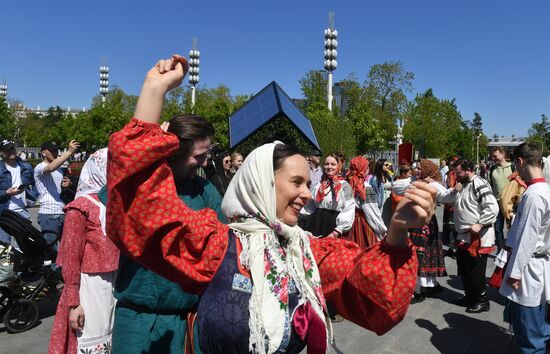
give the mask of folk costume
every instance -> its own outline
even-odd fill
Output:
[[[465,296],[460,303],[469,306],[470,312],[480,304],[488,309],[489,304],[486,295],[486,284],[485,280],[487,257],[494,249],[495,233],[493,226],[499,212],[499,207],[488,182],[477,175],[473,175],[469,182],[464,184],[462,190],[457,193],[455,189],[450,189],[445,195],[440,198],[440,202],[447,203],[454,201],[454,221],[457,234],[457,259],[458,273],[462,279],[465,292]],[[473,224],[484,225],[479,234],[472,233],[470,229]]]
[[[186,340],[198,339],[196,331],[189,331],[188,316],[194,312],[199,300],[198,295],[185,292],[178,284],[163,277],[144,267],[125,255],[120,255],[120,267],[115,288],[115,296],[118,301],[115,313],[115,320],[113,332],[113,353],[140,353],[145,352],[153,354],[182,353]],[[190,209],[197,210],[209,208],[215,211],[219,220],[223,222],[226,220],[221,211],[221,197],[214,185],[202,177],[195,176],[188,180],[179,179],[175,181],[177,195]],[[195,353],[200,353],[200,349],[196,346]]]
[[[441,289],[441,288],[436,278],[446,276],[447,274],[445,266],[442,242],[438,227],[437,219],[434,213],[430,221],[421,228],[410,230],[410,238],[415,246],[419,263],[417,282],[415,294],[420,299],[423,293],[429,293],[435,289]],[[438,201],[441,196],[445,194],[447,190],[441,184],[442,179],[436,164],[429,160],[424,159],[420,160],[421,173],[419,179],[428,183],[437,190],[437,197]]]
[[[340,235],[346,235],[351,229],[355,219],[355,212],[356,208],[352,188],[338,173],[330,177],[324,174],[321,180],[312,190],[312,198],[300,212],[300,226],[305,230],[318,237],[324,237],[335,231]]]
[[[118,264],[119,250],[105,234],[106,208],[99,202],[97,194],[106,182],[107,149],[101,149],[89,157],[82,170],[75,200],[65,207],[66,216],[57,264],[62,267],[62,273],[65,284],[57,309],[48,352],[52,354],[73,353],[103,353],[112,351],[112,332],[114,317],[115,300],[113,296],[113,290]],[[69,310],[80,305],[83,307],[85,319],[82,331],[74,331],[69,324]]]
[[[385,235],[387,231],[377,204],[376,194],[369,183],[365,182],[365,176],[368,166],[368,160],[361,156],[351,159],[347,175],[348,181],[353,191],[355,200],[355,218],[352,228],[347,237],[347,239],[358,244],[363,249],[364,249],[380,241]]]
[[[516,341],[524,353],[546,352],[546,343],[550,338],[550,324],[547,317],[548,305],[550,299],[550,188],[543,178],[531,181],[520,202],[515,219],[510,230],[507,245],[512,248],[511,254],[504,277],[505,280],[511,278],[520,280],[520,285],[518,289],[512,288],[506,281],[502,282],[500,293],[510,300],[510,316]]]
[[[298,352],[308,343],[308,353],[325,353],[331,326],[326,317],[325,298],[336,304],[340,313],[350,320],[379,334],[385,333],[404,317],[413,288],[417,261],[411,246],[404,248],[393,247],[383,241],[363,252],[355,243],[337,239],[315,239],[296,226],[292,227],[277,221],[275,214],[275,192],[272,157],[274,144],[268,144],[254,150],[240,168],[229,186],[222,208],[232,222],[229,226],[221,224],[212,210],[192,211],[177,197],[172,174],[165,158],[178,149],[178,138],[171,134],[163,132],[158,125],[133,119],[124,129],[111,137],[108,181],[109,195],[107,222],[109,234],[123,252],[150,269],[178,283],[186,291],[202,295],[197,314],[201,350],[211,353],[281,353]],[[233,306],[211,307],[218,298]],[[220,327],[221,318],[236,325]],[[149,218],[135,217],[148,213]]]

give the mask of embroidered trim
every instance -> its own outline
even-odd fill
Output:
[[[238,291],[243,292],[248,294],[252,294],[252,283],[250,279],[239,273],[235,273],[233,277],[232,285],[232,289]]]

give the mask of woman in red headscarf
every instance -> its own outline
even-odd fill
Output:
[[[377,195],[375,191],[365,179],[369,169],[368,160],[362,156],[352,158],[347,173],[347,180],[353,191],[355,202],[355,219],[351,230],[347,238],[356,243],[363,249],[368,247],[378,242],[385,236],[387,229],[382,219],[381,213],[377,203]]]
[[[414,296],[410,303],[415,303],[423,301],[426,296],[430,297],[443,290],[436,278],[447,275],[445,265],[441,238],[438,231],[438,225],[437,220],[434,214],[430,221],[424,227],[410,230],[410,236],[411,240],[416,247],[417,256],[419,260],[419,268]],[[441,183],[442,178],[437,165],[433,162],[423,158],[417,166],[416,173],[416,179],[427,183],[436,188],[437,192],[437,201],[448,192]]]

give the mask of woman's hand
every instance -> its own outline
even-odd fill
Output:
[[[408,237],[407,230],[411,228],[420,228],[429,222],[435,212],[436,200],[436,189],[423,182],[413,182],[411,187],[406,190],[403,198],[398,205],[392,218],[386,240],[389,244],[402,246],[406,246]]]
[[[165,94],[182,83],[184,77],[188,69],[188,65],[187,60],[183,57],[178,55],[174,55],[168,59],[159,60],[155,66],[148,71],[137,103],[134,115],[137,119],[147,122],[158,124],[160,119]]]
[[[159,60],[155,66],[147,73],[144,83],[144,87],[146,85],[154,86],[163,90],[165,94],[182,83],[184,77],[188,70],[188,63],[186,59],[179,55],[175,54],[171,58]]]
[[[69,314],[69,322],[70,326],[74,331],[78,330],[82,331],[84,326],[85,318],[84,311],[81,305],[78,306],[70,309]]]

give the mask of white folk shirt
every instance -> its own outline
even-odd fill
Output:
[[[354,222],[355,214],[355,201],[352,189],[348,182],[341,180],[342,187],[339,192],[339,196],[336,196],[336,200],[334,200],[331,192],[327,193],[322,201],[319,204],[315,199],[318,193],[319,188],[323,185],[321,181],[312,189],[312,198],[301,211],[301,215],[310,215],[314,213],[317,208],[339,211],[340,212],[336,220],[336,226],[335,228],[338,232],[343,233],[349,232]]]
[[[454,194],[454,188],[449,189],[437,198],[440,203],[454,203],[455,210],[453,215],[457,236],[457,240],[469,244],[471,243],[470,228],[473,224],[492,225],[482,229],[480,234],[481,238],[481,247],[490,247],[494,246],[495,236],[493,225],[496,220],[499,210],[498,203],[492,192],[489,183],[475,174],[469,183],[465,184],[460,192]]]
[[[387,228],[382,218],[381,212],[377,202],[377,195],[370,183],[366,182],[364,183],[366,195],[365,201],[361,201],[359,197],[355,196],[355,204],[356,208],[361,209],[365,216],[367,222],[374,232],[378,240],[381,240],[385,235],[387,231]]]
[[[512,251],[500,290],[500,294],[521,305],[529,307],[536,307],[550,300],[550,186],[546,183],[535,183],[526,190],[518,207],[517,213],[509,233],[509,237],[514,240]],[[515,290],[505,282],[510,277],[521,280],[519,289]]]
[[[34,174],[36,186],[39,193],[39,201],[40,205],[39,214],[63,214],[63,210],[64,204],[60,198],[61,188],[61,183],[63,178],[63,174],[59,168],[57,170],[45,173],[44,170],[48,163],[42,162],[35,167]]]

